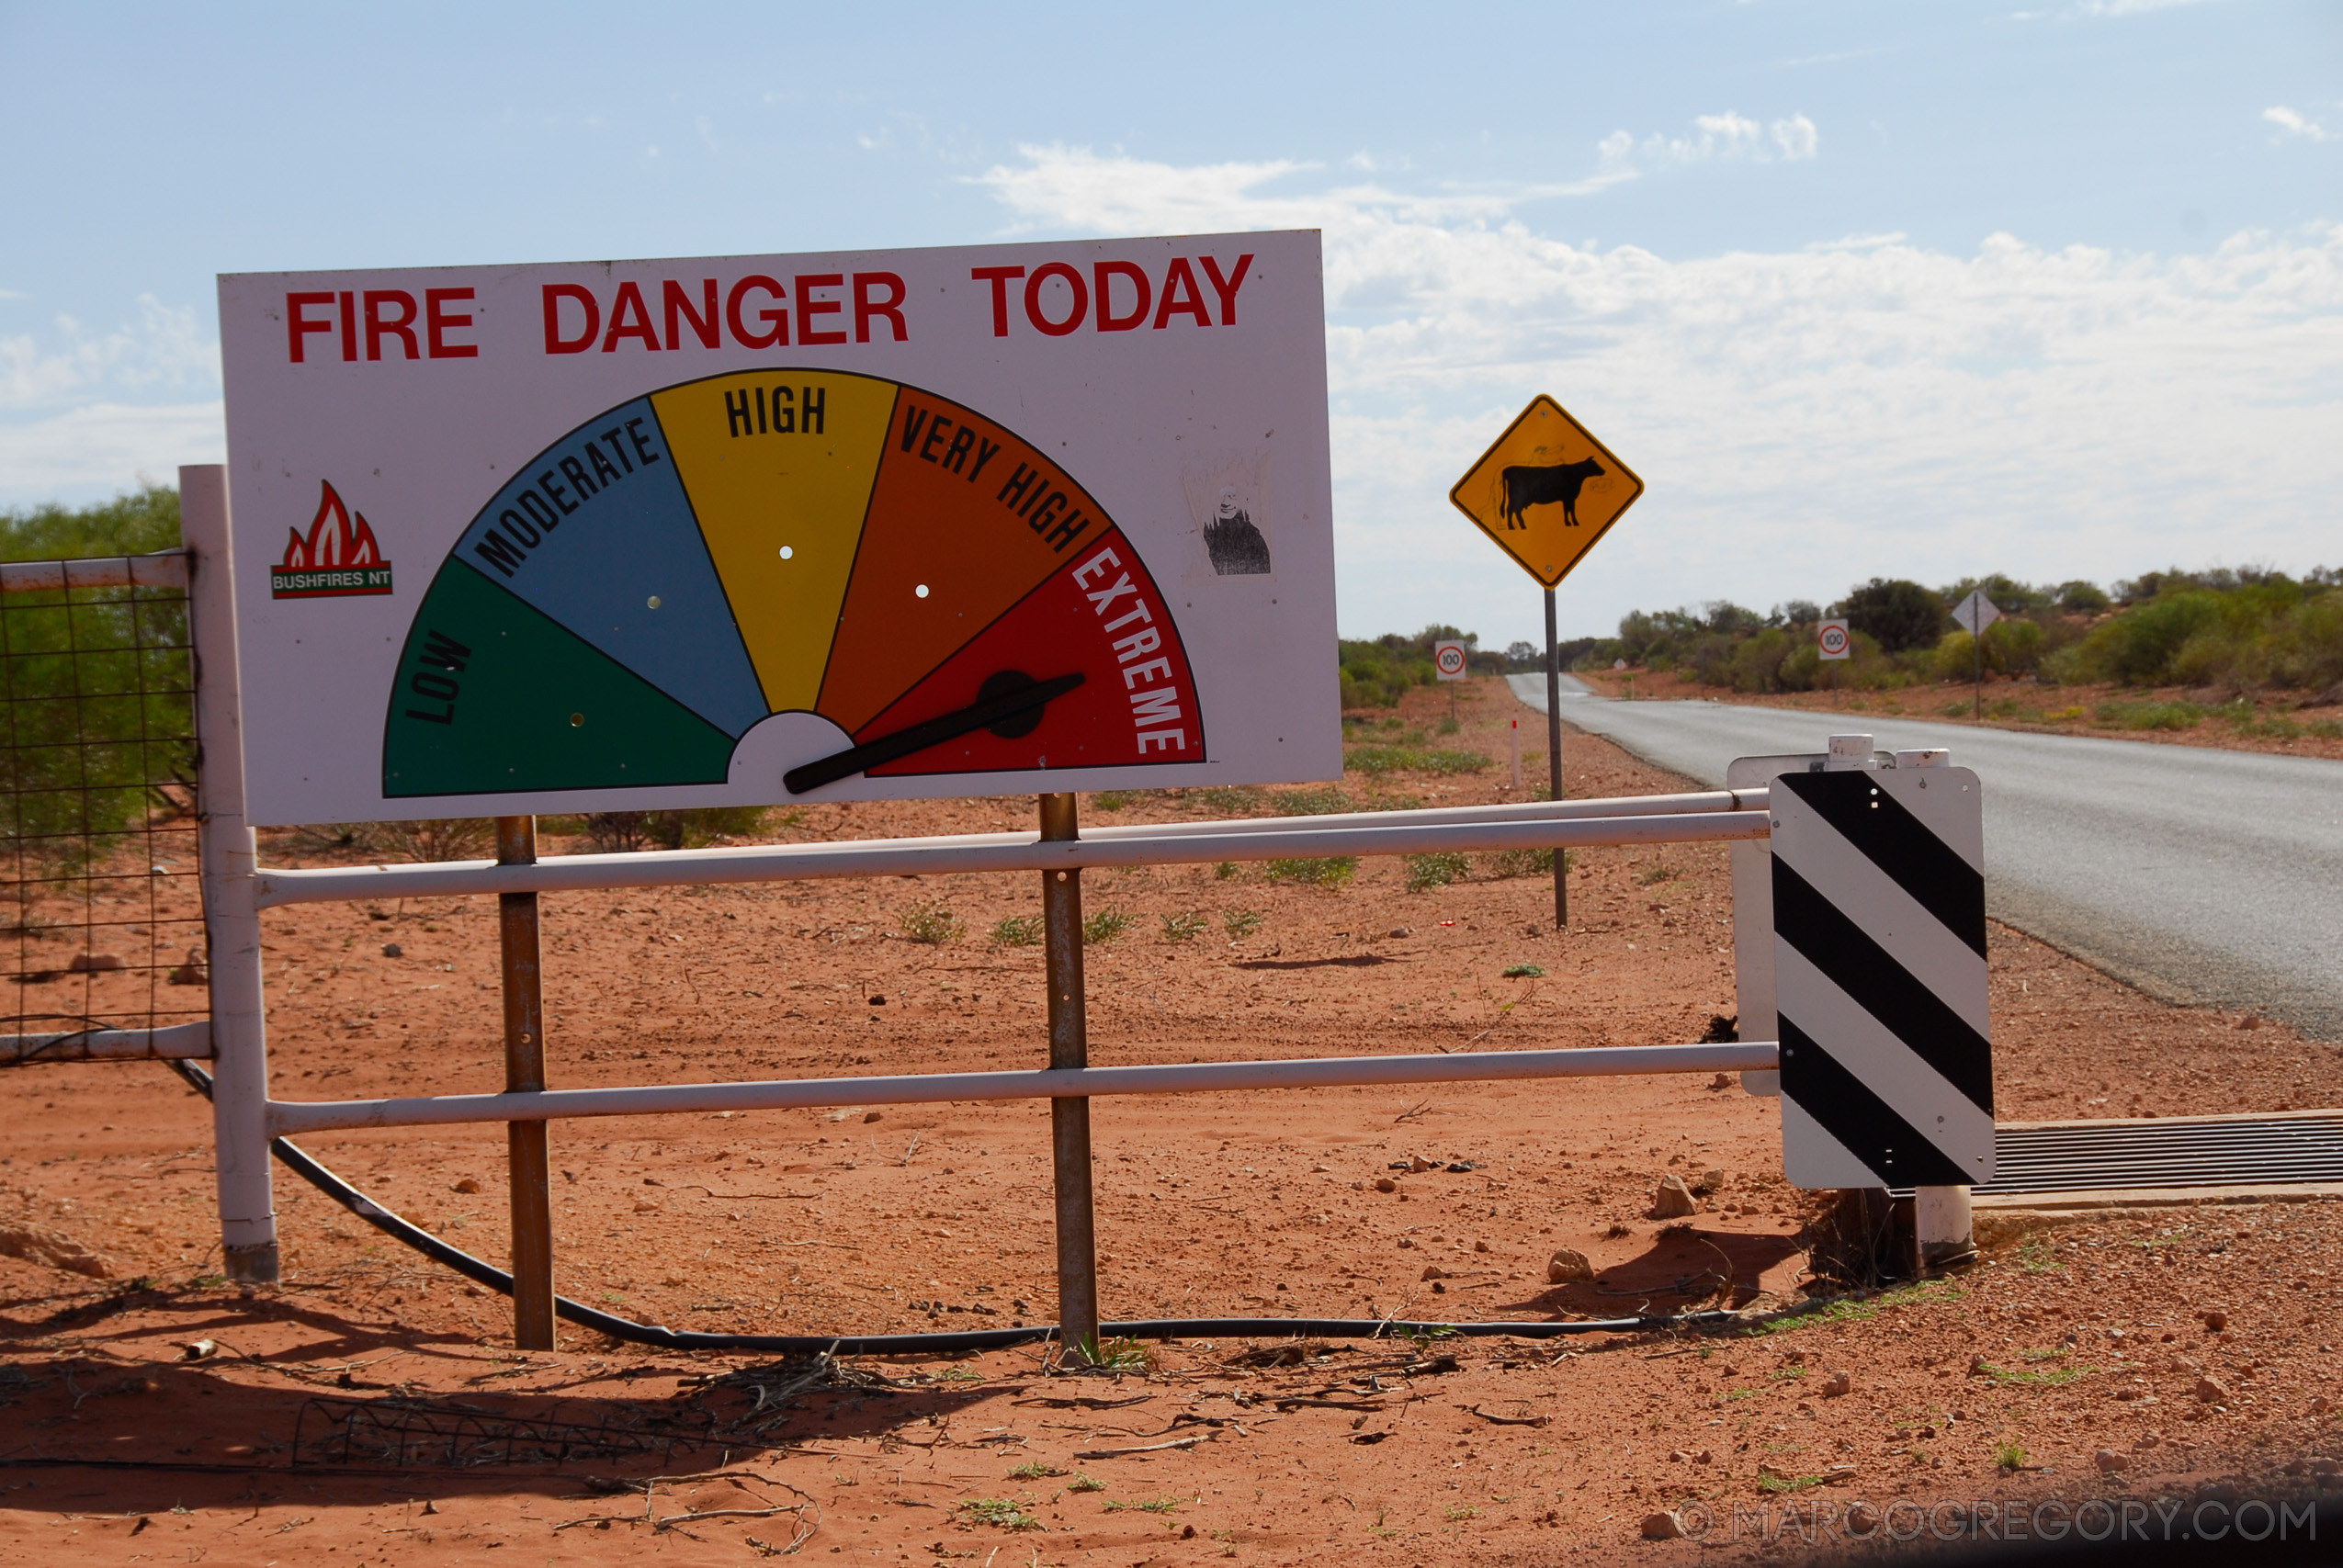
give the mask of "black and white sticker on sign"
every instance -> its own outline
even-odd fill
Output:
[[[1936,767],[1780,775],[1772,782],[1771,840],[1785,1175],[1805,1189],[1975,1184],[1992,1178],[1995,1150],[1980,783],[1970,770]]]

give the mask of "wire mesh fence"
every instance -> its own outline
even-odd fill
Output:
[[[5,978],[12,1018],[0,1025],[0,1062],[74,1056],[94,1030],[150,1030],[202,1020],[208,1008],[197,826],[193,662],[189,641],[186,557],[167,555],[0,565],[0,923],[15,962]]]

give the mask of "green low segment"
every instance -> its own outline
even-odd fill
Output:
[[[458,559],[443,565],[412,626],[386,715],[384,795],[398,797],[724,783],[728,775],[732,739]]]

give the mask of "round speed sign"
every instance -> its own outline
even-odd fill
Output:
[[[1443,677],[1451,679],[1459,678],[1465,673],[1466,666],[1466,654],[1463,645],[1455,643],[1442,643],[1435,648],[1435,663],[1438,673]]]
[[[1825,657],[1836,658],[1844,656],[1848,650],[1848,631],[1843,624],[1832,622],[1824,624],[1821,627],[1818,639],[1821,651]]]

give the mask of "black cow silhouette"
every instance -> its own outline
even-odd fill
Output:
[[[1504,489],[1503,514],[1509,530],[1523,526],[1522,514],[1529,506],[1559,502],[1564,507],[1566,526],[1579,525],[1576,509],[1585,481],[1606,474],[1592,458],[1573,463],[1542,466],[1518,465],[1505,467],[1500,474]]]

